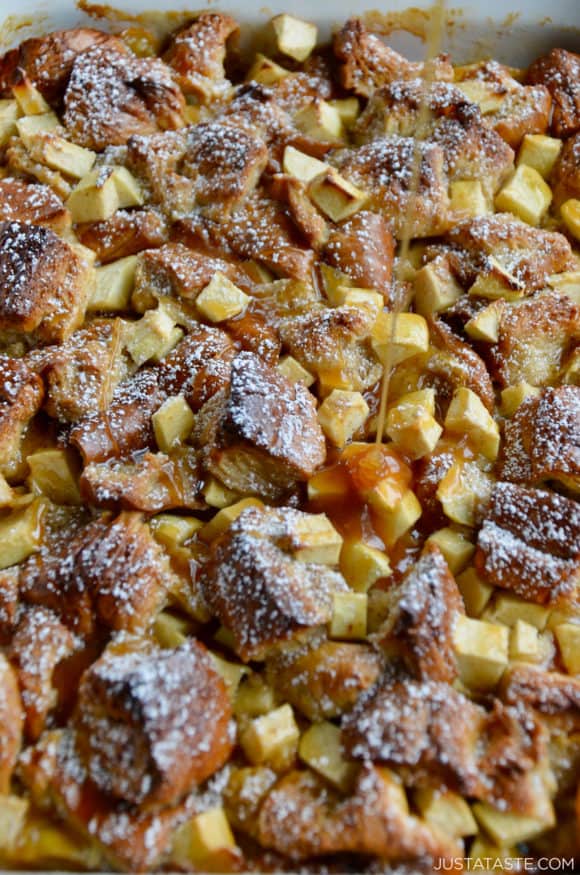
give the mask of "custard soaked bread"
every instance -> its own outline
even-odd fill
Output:
[[[556,47],[522,71],[491,60],[458,66],[444,53],[423,64],[405,59],[362,19],[351,18],[321,47],[313,23],[282,13],[249,40],[231,16],[207,10],[163,37],[137,20],[114,35],[85,27],[27,40],[0,58],[0,868],[212,872],[266,871],[428,873],[471,856],[481,868],[514,857],[580,857],[580,56]]]

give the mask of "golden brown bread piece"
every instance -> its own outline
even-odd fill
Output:
[[[274,174],[268,184],[268,194],[286,207],[294,223],[311,247],[317,251],[326,242],[328,235],[328,227],[326,221],[308,197],[306,184],[293,177],[283,174]]]
[[[63,200],[67,199],[72,190],[72,183],[58,171],[50,168],[39,160],[35,159],[21,138],[11,137],[5,149],[5,162],[10,176],[21,177],[49,186],[56,196]]]
[[[58,671],[79,646],[79,641],[51,610],[39,606],[28,608],[21,613],[9,649],[9,657],[17,672],[22,703],[25,714],[25,730],[29,741],[36,741],[44,730],[51,713],[58,705],[59,693],[55,679]]]
[[[384,294],[386,302],[390,302],[395,244],[390,225],[384,216],[364,209],[332,230],[323,251],[323,259],[333,267],[347,274],[354,282],[356,286],[379,290]]]
[[[128,376],[129,362],[123,351],[123,342],[128,325],[119,319],[94,321],[77,331],[64,343],[48,349],[41,366],[41,374],[46,384],[46,395],[45,408],[50,416],[64,422],[75,422],[95,411],[102,411],[107,408],[119,383]]]
[[[93,279],[93,269],[87,258],[47,228],[15,222],[0,222],[0,337],[27,336],[41,343],[64,341],[82,322]]]
[[[19,571],[18,567],[14,566],[0,571],[0,646],[4,646],[9,643],[15,628],[18,613],[19,601]]]
[[[124,459],[110,459],[104,462],[88,464],[83,470],[79,483],[82,499],[95,507],[142,511],[148,513],[157,513],[165,510],[182,508],[197,509],[204,507],[205,503],[200,493],[203,482],[198,473],[197,454],[190,448],[167,455],[160,453],[147,453]]]
[[[159,385],[162,392],[170,395],[183,394],[191,408],[196,412],[216,393],[227,386],[230,378],[231,364],[236,352],[236,348],[226,333],[219,328],[194,322],[187,334],[162,361],[157,370]]]
[[[0,652],[0,724],[2,728],[0,735],[0,793],[5,794],[9,793],[12,774],[21,748],[24,718],[24,714],[19,690],[17,676],[15,671],[4,654]]]
[[[492,115],[490,120],[494,129],[508,145],[515,150],[519,147],[524,136],[528,134],[545,134],[548,129],[551,116],[552,100],[549,90],[542,85],[530,86],[518,86],[505,97],[497,111]]]
[[[39,806],[48,799],[64,819],[103,855],[99,867],[108,866],[121,871],[147,870],[155,867],[170,843],[173,831],[188,815],[186,804],[169,807],[157,812],[142,811],[115,800],[103,793],[89,778],[75,748],[74,732],[70,730],[57,730],[43,735],[36,746],[27,748],[21,759],[20,775]]]
[[[580,336],[580,310],[568,296],[552,292],[543,292],[522,301],[503,306],[499,322],[498,341],[488,349],[487,359],[492,377],[502,388],[525,381],[534,386],[545,386],[556,381],[563,363]]]
[[[124,145],[133,134],[152,134],[160,129],[175,129],[183,126],[183,112],[185,101],[182,93],[172,78],[170,69],[159,59],[137,58],[124,48],[97,46],[75,57],[65,94],[63,122],[75,142],[83,146],[100,151],[111,145]]]
[[[103,264],[162,245],[167,241],[167,226],[161,215],[153,210],[144,209],[128,211],[118,209],[110,219],[100,222],[77,225],[76,233],[81,243],[94,251],[98,260]]]
[[[65,207],[62,201],[49,186],[28,183],[20,179],[12,178],[0,179],[0,221],[6,222],[16,221],[34,225],[41,225],[51,229],[61,235],[71,227],[71,218],[69,210]]]
[[[463,601],[454,579],[439,548],[432,544],[426,546],[417,562],[410,568],[399,585],[389,591],[391,602],[386,620],[374,637],[386,653],[389,661],[397,660],[402,662],[409,673],[419,680],[429,680],[452,682],[458,673],[453,644],[453,629],[457,616],[464,613]]]
[[[173,130],[144,135],[134,135],[127,140],[127,166],[137,176],[144,180],[149,191],[149,198],[152,203],[160,207],[171,221],[190,213],[195,205],[194,182],[179,172],[179,166],[186,152],[187,142],[185,130]]]
[[[197,125],[189,130],[187,136],[187,150],[181,163],[179,172],[194,180],[194,188],[197,205],[222,205],[224,209],[231,209],[242,202],[256,187],[268,161],[268,149],[261,139],[237,128],[222,124],[209,122]]]
[[[571,268],[573,261],[571,245],[562,234],[532,227],[508,214],[481,216],[461,222],[450,231],[447,238],[452,245],[464,251],[469,258],[466,272],[463,279],[467,285],[471,285],[479,273],[488,269],[488,256],[493,256],[523,287],[527,293],[545,288],[547,277]]]
[[[376,857],[383,861],[401,861],[420,857],[442,860],[455,857],[459,848],[458,842],[439,830],[409,813],[404,790],[390,770],[365,765],[361,769],[353,795],[343,799],[311,772],[290,771],[272,789],[261,806],[258,823],[260,844],[272,848],[295,860],[346,852]]]
[[[74,424],[69,434],[70,443],[80,451],[85,463],[105,461],[112,457],[123,457],[133,452],[153,447],[153,433],[150,416],[161,406],[166,397],[166,392],[160,387],[158,371],[151,369],[142,369],[134,376],[120,384],[115,391],[110,404],[103,410],[89,413]]]
[[[221,767],[232,751],[231,708],[225,685],[205,647],[193,638],[176,649],[164,650],[145,644],[137,650],[123,651],[122,647],[111,648],[85,672],[81,680],[75,722],[77,731],[76,744],[91,779],[102,791],[116,798],[150,808],[173,805]]]
[[[22,466],[21,446],[22,440],[31,421],[40,408],[44,397],[44,389],[42,381],[23,360],[0,354],[0,473],[6,476],[14,475]]]
[[[356,186],[368,193],[368,207],[384,216],[392,225],[395,236],[400,239],[405,232],[414,237],[425,237],[443,234],[449,228],[447,182],[445,166],[445,153],[440,146],[432,142],[416,141],[412,138],[393,135],[380,138],[356,149],[347,149],[337,154],[335,161],[340,173]],[[417,162],[415,157],[417,148],[420,155],[419,170],[415,173]]]
[[[203,102],[208,102],[221,96],[230,84],[225,78],[224,65],[227,41],[238,34],[239,26],[234,19],[227,15],[216,12],[202,12],[191,24],[177,31],[172,37],[168,48],[163,57],[165,62],[174,70],[180,87],[185,94],[193,94]]]
[[[125,45],[116,37],[103,31],[90,28],[78,28],[66,30],[58,30],[39,38],[32,38],[24,41],[15,49],[8,52],[0,58],[0,97],[12,97],[11,89],[19,70],[23,70],[50,103],[58,104],[64,94],[76,57],[96,46],[101,46],[107,49],[122,51]]]
[[[483,360],[468,344],[463,341],[440,319],[430,318],[429,323],[430,338],[433,345],[424,364],[425,376],[421,382],[425,385],[433,385],[437,392],[437,403],[445,411],[455,390],[463,385],[477,394],[490,412],[494,410],[495,396],[491,378]]]
[[[237,275],[235,265],[222,259],[209,256],[203,252],[190,249],[181,243],[167,243],[159,248],[145,251],[140,254],[137,268],[132,302],[134,307],[141,312],[153,306],[157,297],[172,296],[194,301],[201,290],[209,283],[216,272],[222,273],[235,282]]]
[[[551,175],[550,182],[552,189],[554,206],[558,208],[569,198],[580,199],[580,131],[577,134],[568,138],[564,143]]]
[[[264,315],[248,310],[242,315],[225,321],[221,324],[233,343],[235,349],[245,350],[254,353],[269,365],[273,367],[278,364],[281,347],[281,343],[277,331],[271,323],[271,315],[268,311]],[[209,386],[212,381],[208,380]]]
[[[246,495],[258,495],[273,499],[280,498],[295,488],[297,482],[307,480],[325,459],[326,453],[324,436],[317,419],[313,397],[301,383],[292,383],[253,353],[241,351],[232,362],[229,386],[212,397],[200,411],[194,430],[194,441],[201,451],[201,459],[205,470],[222,481],[228,488]]]
[[[366,644],[331,641],[318,637],[311,641],[287,644],[281,647],[267,660],[266,669],[268,678],[281,700],[289,702],[309,719],[315,721],[334,718],[353,707],[361,693],[373,685],[378,678],[383,667],[383,659],[380,653]]]
[[[343,26],[334,38],[334,52],[340,64],[339,73],[341,83],[343,87],[367,98],[379,87],[395,80],[414,79],[423,75],[425,71],[425,65],[410,62],[385,44],[378,35],[371,32],[359,18],[351,18]],[[433,60],[429,73],[434,79],[453,81],[453,69],[446,55],[439,55]]]
[[[534,666],[519,663],[508,668],[502,679],[500,687],[500,697],[509,705],[518,706],[521,702],[545,715],[553,715],[570,711],[574,713],[577,719],[580,712],[580,678],[553,671],[546,671]]]
[[[294,539],[299,537],[298,528],[308,525],[309,515],[288,507],[264,509],[254,507],[244,510],[230,526],[225,535],[214,544],[210,560],[203,572],[202,584],[204,595],[212,611],[233,634],[236,652],[244,661],[263,658],[272,646],[291,638],[308,628],[323,625],[331,619],[333,608],[333,593],[347,590],[343,577],[326,566],[298,561],[289,553]]]
[[[55,611],[67,625],[83,635],[93,634],[97,621],[116,631],[138,632],[147,629],[162,606],[173,579],[166,554],[156,541],[140,513],[123,511],[114,520],[104,515],[88,523],[83,519],[61,528],[47,525],[44,541],[39,552],[22,565],[20,582],[22,599],[30,603],[42,605]]]
[[[314,307],[302,316],[296,316],[284,320],[280,326],[280,337],[292,355],[309,371],[317,376],[321,381],[331,385],[343,386],[356,391],[361,391],[375,384],[382,374],[382,367],[371,346],[370,335],[375,317],[370,311],[350,306],[343,306],[332,309],[318,309]]]
[[[558,480],[573,491],[580,491],[580,387],[570,386],[544,389],[540,396],[528,399],[520,406],[512,418],[505,423],[498,475],[502,479],[517,483],[536,482],[547,480]]]
[[[527,72],[527,82],[534,84],[543,84],[549,91],[553,100],[552,111],[551,130],[554,136],[564,138],[577,133],[580,127],[580,55],[556,47],[546,55],[540,57],[530,66]]]
[[[303,235],[287,210],[281,209],[279,203],[269,198],[255,194],[250,197],[222,223],[223,238],[226,243],[237,256],[244,259],[254,259],[261,262],[278,276],[310,280],[314,263],[314,252],[307,246]]]
[[[495,487],[482,527],[479,532],[474,562],[480,576],[489,583],[514,592],[527,600],[540,604],[555,604],[574,600],[580,569],[580,510],[576,502],[552,492],[523,487],[505,482],[498,482]]]

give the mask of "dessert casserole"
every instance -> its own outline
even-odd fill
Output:
[[[426,873],[470,860],[580,859],[580,55],[557,47],[521,70],[490,60],[460,66],[444,53],[417,64],[400,55],[363,19],[351,18],[322,46],[313,23],[280,13],[253,40],[250,59],[239,50],[239,23],[226,14],[206,10],[164,37],[137,23],[115,33],[83,27],[29,39],[0,57],[0,866],[9,869]]]

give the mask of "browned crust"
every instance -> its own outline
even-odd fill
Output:
[[[382,215],[364,210],[347,220],[331,231],[323,253],[323,258],[328,264],[350,276],[357,286],[379,290],[384,294],[387,304],[391,299],[395,243],[389,223]]]
[[[42,185],[32,184],[16,178],[0,179],[0,221],[5,222],[15,221],[44,226],[60,234],[67,231],[71,225],[71,218],[70,213],[61,200],[50,187]]]
[[[551,129],[554,136],[564,138],[576,133],[580,126],[580,55],[561,49],[555,48],[546,55],[539,58],[527,69],[527,81],[532,84],[542,84],[550,91],[553,102]]]
[[[224,69],[227,42],[239,32],[239,24],[230,16],[215,12],[206,12],[200,14],[191,24],[178,31],[172,36],[170,44],[163,57],[166,63],[174,70],[181,89],[186,94],[193,94],[202,100],[209,101],[216,93],[220,86],[226,85]]]
[[[163,219],[156,211],[144,209],[133,211],[118,210],[110,219],[100,222],[77,225],[76,233],[81,243],[94,251],[98,260],[103,264],[163,245],[167,239],[167,228]]]

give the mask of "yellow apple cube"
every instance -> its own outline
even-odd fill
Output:
[[[196,298],[196,307],[204,318],[213,323],[221,322],[239,315],[245,311],[251,299],[222,273],[218,271],[214,275],[209,283]]]
[[[541,391],[538,387],[533,386],[525,381],[520,382],[509,386],[501,391],[501,411],[504,416],[511,417],[525,400],[532,397],[537,397]]]
[[[554,632],[559,648],[561,657],[567,672],[572,675],[580,674],[580,624],[576,623],[562,623],[554,627]]]
[[[552,198],[552,192],[549,186],[537,170],[524,164],[519,164],[511,178],[495,197],[495,205],[497,210],[513,213],[523,221],[531,225],[538,225],[551,204]]]
[[[439,483],[436,494],[442,505],[445,515],[453,522],[470,527],[475,525],[482,510],[489,498],[494,480],[474,462],[464,462],[458,461],[453,464]]]
[[[473,339],[491,343],[497,343],[499,338],[499,331],[503,307],[504,303],[503,300],[496,300],[480,311],[465,324],[465,331]]]
[[[290,355],[286,355],[281,358],[277,368],[284,376],[292,382],[300,382],[309,387],[314,383],[315,377],[294,358]]]
[[[329,169],[329,165],[298,150],[292,146],[287,146],[284,151],[283,158],[283,172],[307,184],[317,177],[324,173]]]
[[[158,514],[152,518],[149,522],[155,538],[166,547],[171,548],[181,546],[203,527],[203,522],[199,519],[193,516],[180,515],[174,514]]]
[[[262,53],[258,53],[246,77],[246,81],[254,81],[266,85],[272,85],[279,82],[290,74],[290,71],[273,61]]]
[[[226,531],[234,520],[248,507],[263,507],[263,503],[259,499],[253,498],[245,498],[232,505],[219,510],[217,514],[207,523],[203,527],[199,533],[199,537],[204,541],[208,543],[215,539]]]
[[[468,804],[460,795],[451,791],[438,791],[432,788],[424,788],[416,792],[415,801],[422,816],[427,822],[447,834],[457,838],[474,835],[479,829]]]
[[[316,46],[317,38],[317,26],[312,23],[289,14],[281,14],[274,17],[271,22],[278,51],[297,61],[302,62],[306,60]]]
[[[462,217],[473,217],[487,214],[491,211],[481,183],[476,180],[459,180],[451,183],[450,190],[450,209],[455,213],[461,214]]]
[[[338,99],[330,100],[329,104],[337,110],[346,128],[350,128],[355,124],[360,112],[360,105],[358,99],[355,97],[350,97]]]
[[[532,662],[538,661],[540,653],[538,632],[536,628],[530,624],[518,618],[511,631],[509,651],[510,656],[510,660]]]
[[[518,165],[523,164],[536,170],[543,178],[547,180],[553,169],[561,151],[563,145],[561,140],[541,134],[526,134],[523,139],[518,153],[517,162]]]
[[[580,242],[580,200],[576,199],[569,199],[561,206],[561,215],[568,231]]]
[[[262,716],[254,718],[249,725],[242,733],[240,740],[243,751],[251,763],[256,765],[290,755],[297,750],[300,733],[294,717],[292,706],[286,704]]]
[[[214,477],[209,477],[202,490],[206,503],[211,507],[222,509],[234,504],[240,498],[239,494],[229,489]]]
[[[338,564],[343,542],[342,536],[338,532],[325,514],[312,514],[307,517],[299,519],[293,527],[290,537],[292,555],[299,561],[306,563],[324,564],[333,566]]]
[[[474,617],[479,617],[483,612],[493,593],[493,587],[483,581],[476,572],[474,568],[468,568],[458,575],[456,581],[464,602],[466,610],[469,616]]]
[[[301,738],[298,751],[300,759],[308,766],[321,775],[340,790],[346,792],[350,789],[357,771],[356,764],[345,759],[342,749],[340,728],[329,722],[325,721],[311,725]]]
[[[367,632],[367,615],[368,599],[366,593],[360,592],[351,592],[343,593],[334,593],[333,615],[329,625],[329,636],[334,639],[349,640],[365,640]]]
[[[190,435],[195,420],[194,415],[183,395],[176,395],[168,398],[152,416],[152,423],[156,441],[160,450],[165,453],[169,453],[184,441]]]
[[[384,364],[388,363],[393,366],[408,358],[428,350],[429,346],[429,331],[427,322],[423,316],[413,313],[404,313],[394,314],[390,312],[383,311],[379,315],[373,327],[371,336],[373,349],[379,358]]]
[[[459,615],[456,620],[453,636],[453,644],[462,683],[469,688],[483,690],[493,689],[499,681],[508,663],[509,631],[507,627]]]
[[[38,451],[28,456],[27,461],[30,471],[30,484],[33,491],[45,495],[56,504],[73,505],[80,504],[80,495],[78,483],[80,472],[80,464],[72,450],[55,448]]]
[[[343,177],[333,168],[329,168],[312,180],[308,187],[308,192],[311,199],[315,204],[328,218],[337,223],[353,215],[363,208],[367,201],[368,197],[366,193],[355,186]]]
[[[522,620],[531,625],[539,631],[544,630],[550,616],[550,609],[544,606],[523,599],[510,593],[498,592],[492,603],[487,607],[484,617],[492,622],[500,622],[512,628],[518,620]]]
[[[463,295],[463,290],[450,270],[447,262],[442,260],[429,263],[417,270],[413,279],[415,308],[418,314],[425,316],[444,311],[454,304]]]
[[[488,268],[485,273],[480,273],[469,290],[469,294],[476,297],[483,297],[493,300],[502,299],[513,301],[523,297],[525,290],[524,284],[503,267],[494,257],[490,256],[488,260]]]
[[[340,569],[350,587],[357,592],[366,593],[379,579],[391,576],[391,568],[388,557],[383,552],[361,540],[345,542],[340,555]]]
[[[370,411],[368,404],[360,392],[348,391],[335,388],[320,406],[318,412],[318,420],[327,438],[337,447],[343,447],[364,424],[369,415]]]
[[[99,311],[117,312],[127,310],[130,305],[130,301],[135,282],[135,274],[138,260],[136,255],[130,255],[97,268],[95,286],[88,305],[88,310],[92,312]]]
[[[550,817],[539,819],[501,811],[484,802],[478,802],[473,807],[473,813],[487,834],[500,846],[511,846],[531,839],[551,826],[556,820],[552,809]]]
[[[486,408],[477,394],[465,387],[459,387],[453,397],[445,419],[445,428],[451,433],[467,435],[476,451],[481,453],[492,461],[498,456],[500,439],[498,425]]]
[[[150,310],[137,322],[132,325],[132,331],[126,342],[127,350],[138,368],[148,360],[160,360],[173,348],[182,336],[182,331],[175,326],[173,318],[162,307],[155,310]]]
[[[470,541],[460,532],[450,527],[446,527],[438,530],[429,536],[426,543],[432,543],[439,547],[451,571],[454,575],[459,574],[466,566],[472,557],[475,550],[474,544]]]
[[[36,499],[27,506],[1,518],[0,523],[0,570],[18,564],[40,548],[42,533],[41,523],[45,508],[44,504],[40,499]]]

